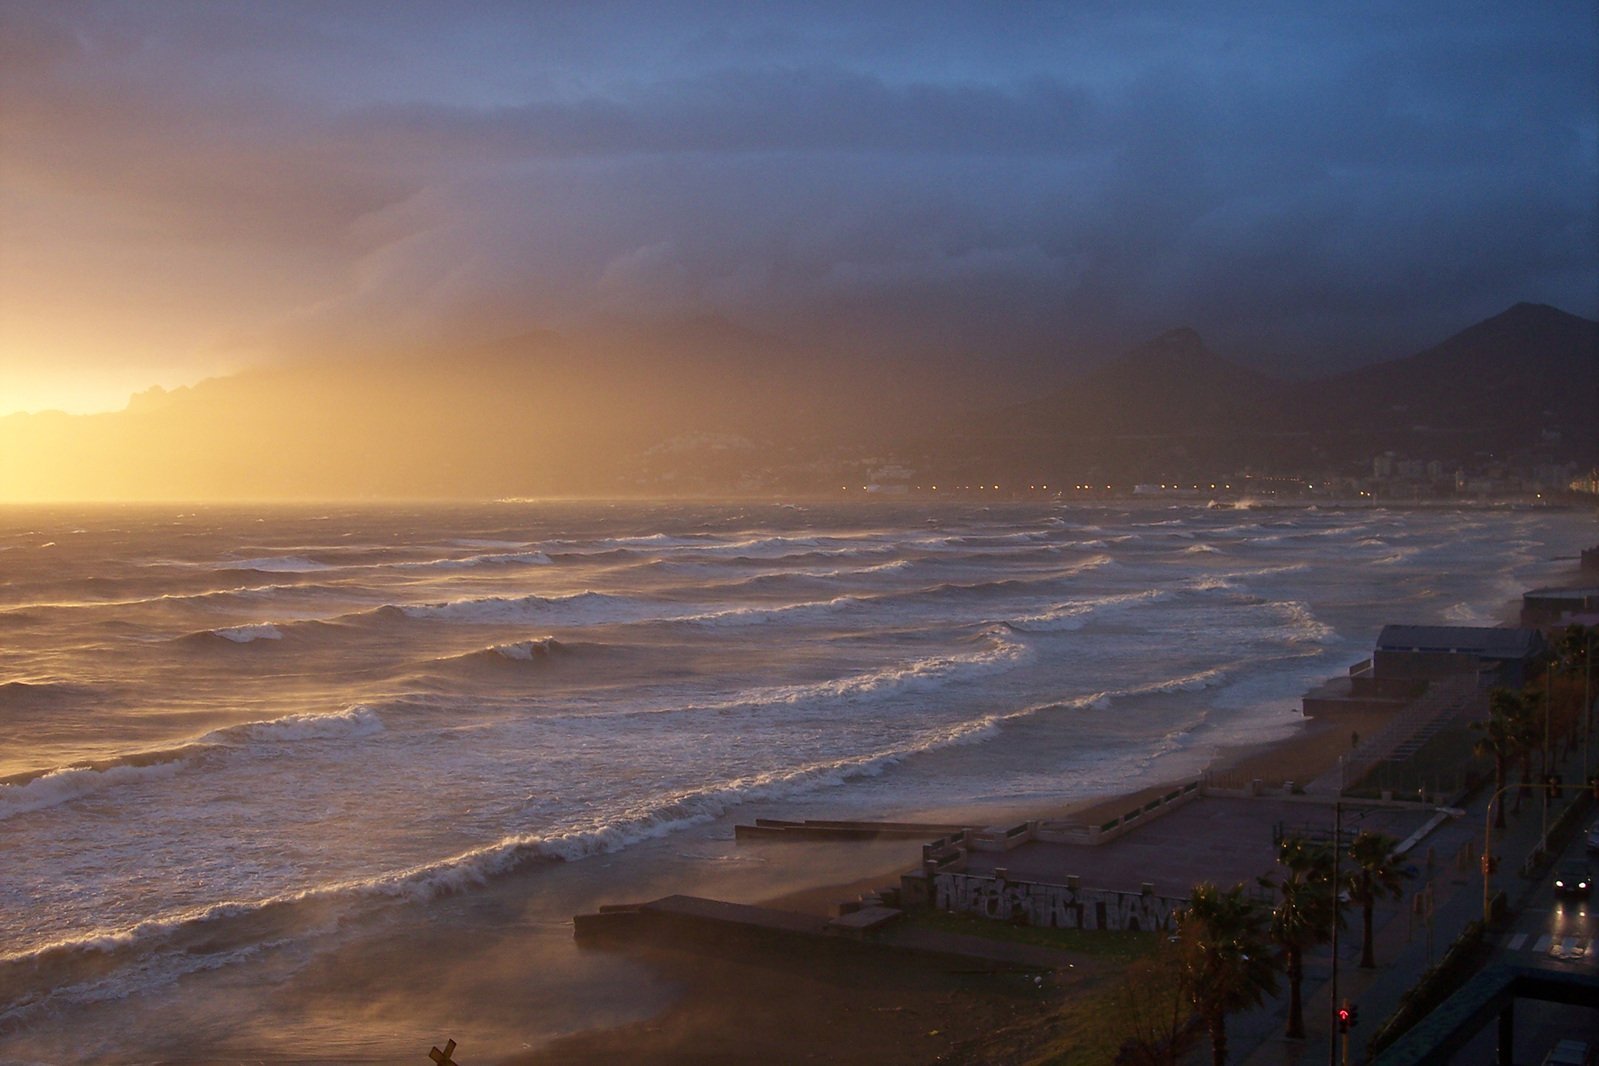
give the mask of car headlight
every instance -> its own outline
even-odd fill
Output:
[[[1558,878],[1555,882],[1555,888],[1564,888],[1564,882]]]

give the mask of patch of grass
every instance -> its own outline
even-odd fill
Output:
[[[944,932],[985,937],[989,939],[1048,947],[1113,961],[1128,962],[1152,954],[1161,938],[1158,934],[1131,931],[1062,929],[1018,925],[968,914],[953,914],[930,908],[922,908],[906,912],[903,920],[920,927]]]

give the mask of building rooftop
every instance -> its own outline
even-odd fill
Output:
[[[1409,652],[1465,654],[1494,659],[1525,659],[1540,650],[1544,642],[1537,630],[1524,628],[1387,625],[1381,630],[1375,649],[1380,652]]]
[[[1532,598],[1582,601],[1592,598],[1599,597],[1599,585],[1578,588],[1560,587],[1553,587],[1530,590],[1524,594],[1524,599]]]

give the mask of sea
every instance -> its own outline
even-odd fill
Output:
[[[493,1062],[573,1030],[648,1017],[676,993],[637,961],[571,945],[572,913],[685,890],[749,900],[914,856],[904,845],[747,846],[734,842],[732,824],[757,817],[1002,819],[1200,773],[1220,751],[1302,730],[1299,696],[1367,655],[1383,624],[1499,625],[1526,589],[1574,578],[1577,552],[1596,540],[1592,509],[1209,505],[1204,501],[996,502],[875,499],[859,503],[496,502],[471,505],[238,507],[12,507],[0,510],[0,1062],[384,1062],[416,1060],[453,1037],[462,1061]]]

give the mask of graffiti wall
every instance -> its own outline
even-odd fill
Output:
[[[1152,931],[1170,929],[1174,913],[1188,901],[1152,895],[1077,888],[1062,885],[1001,880],[993,877],[941,872],[934,877],[934,904],[941,909],[1036,926],[1061,928]]]

